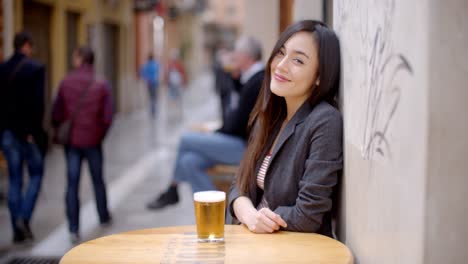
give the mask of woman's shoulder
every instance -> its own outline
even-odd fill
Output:
[[[314,126],[314,127],[322,125],[327,124],[334,126],[341,127],[343,122],[341,113],[338,109],[327,102],[321,102],[315,106],[308,115],[306,119],[306,123],[308,123],[308,126]]]
[[[309,115],[309,117],[321,118],[332,119],[341,119],[342,117],[341,113],[338,109],[327,102],[323,101],[322,101],[313,108]]]

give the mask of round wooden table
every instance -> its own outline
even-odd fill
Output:
[[[225,225],[225,243],[197,243],[196,226],[181,226],[140,230],[117,234],[100,238],[86,242],[75,247],[65,254],[60,261],[61,264],[78,263],[207,263],[338,263],[353,264],[353,257],[347,247],[338,241],[322,235],[308,233],[286,232],[282,231],[271,234],[254,234],[242,225]]]

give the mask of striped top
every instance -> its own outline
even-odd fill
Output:
[[[271,155],[269,153],[264,159],[257,175],[257,186],[263,190],[264,190],[264,182],[266,173],[269,166],[270,162]],[[261,202],[258,204],[257,209],[266,208],[264,207],[268,208],[268,203],[265,198],[265,196],[263,196]]]

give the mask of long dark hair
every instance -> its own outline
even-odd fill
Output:
[[[331,105],[336,106],[336,98],[339,88],[340,66],[340,52],[339,41],[334,32],[321,22],[312,20],[303,20],[289,26],[280,36],[273,49],[266,66],[264,78],[260,93],[250,117],[249,122],[250,137],[240,168],[236,183],[240,191],[241,195],[246,195],[251,194],[256,187],[256,174],[257,164],[266,153],[272,143],[271,136],[274,136],[274,130],[286,117],[286,104],[284,98],[276,95],[270,91],[271,73],[271,64],[273,59],[287,40],[296,33],[301,32],[311,32],[318,45],[318,57],[319,61],[318,76],[320,81],[318,85],[310,88],[314,90],[306,101],[313,107],[322,101],[328,101]]]

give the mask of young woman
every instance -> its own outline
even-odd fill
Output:
[[[289,26],[281,35],[274,48],[268,61],[262,88],[250,119],[251,135],[240,169],[229,195],[229,210],[234,220],[238,220],[255,233],[270,233],[280,229],[303,232],[314,232],[331,236],[331,224],[332,192],[343,164],[342,153],[342,119],[335,102],[339,86],[340,66],[340,53],[339,42],[334,32],[318,21],[304,20]]]

